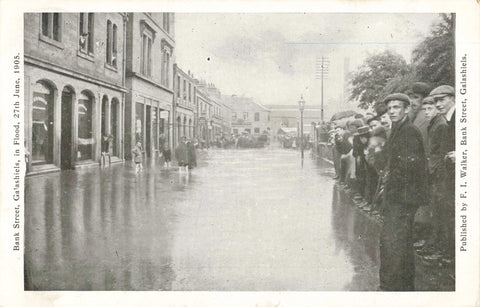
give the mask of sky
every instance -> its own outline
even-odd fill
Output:
[[[261,104],[296,104],[302,94],[308,104],[321,104],[321,80],[316,77],[316,64],[323,55],[329,60],[328,76],[324,81],[324,102],[326,114],[340,110],[349,109],[355,106],[344,102],[348,99],[344,95],[344,59],[348,57],[349,61],[348,70],[353,71],[370,55],[389,49],[399,53],[409,62],[412,49],[428,34],[431,24],[439,19],[438,14],[373,14],[257,13],[176,13],[175,19],[176,61],[182,70],[192,72],[195,78],[202,79],[215,84],[224,95],[242,95],[251,97]]]

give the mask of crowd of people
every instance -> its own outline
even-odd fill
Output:
[[[432,89],[426,83],[416,82],[404,93],[395,93],[388,96],[380,103],[376,105],[374,113],[367,113],[365,116],[358,114],[344,123],[340,120],[329,123],[329,141],[333,146],[333,160],[339,184],[352,191],[355,203],[363,210],[383,220],[383,227],[380,242],[380,289],[386,291],[414,291],[415,253],[426,260],[439,265],[453,264],[455,252],[454,224],[455,202],[455,97],[454,88],[448,85],[442,85]],[[428,231],[424,232],[426,237],[414,243],[414,225],[415,215],[419,206],[427,206],[429,213]]]

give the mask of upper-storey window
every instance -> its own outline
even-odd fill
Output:
[[[171,57],[173,50],[173,48],[166,40],[162,39],[161,44],[161,77],[161,84],[167,87],[170,87],[170,83],[171,69],[170,71],[171,63]]]
[[[81,51],[92,54],[94,53],[94,13],[80,13],[79,27],[80,33],[79,46]]]
[[[169,33],[170,31],[170,17],[169,13],[163,13],[163,29],[167,32]]]
[[[186,81],[184,78],[183,83],[183,99],[185,100],[187,99],[186,94],[187,96],[187,90]]]
[[[152,46],[152,37],[149,33],[145,32],[142,36],[142,44],[141,65],[141,74],[142,74],[149,77],[151,76],[152,66],[151,56]]]
[[[177,76],[177,97],[180,97],[181,95],[181,80],[180,76]]]
[[[61,14],[59,13],[42,13],[41,16],[41,33],[43,36],[59,42],[61,41]]]
[[[113,24],[109,19],[107,22],[107,34],[106,55],[106,59],[107,63],[115,67],[117,66],[117,36],[118,36],[117,32],[117,28],[116,24]]]
[[[192,99],[191,92],[191,83],[189,83],[188,88],[188,101],[190,102],[192,101],[191,97]]]

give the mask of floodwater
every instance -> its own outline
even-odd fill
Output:
[[[163,169],[158,162],[150,160],[142,173],[136,175],[132,164],[128,162],[103,169],[97,168],[75,170],[26,178],[25,241],[25,290],[153,290],[272,291],[373,290],[378,287],[378,226],[359,213],[335,184],[332,167],[328,164],[314,159],[307,153],[302,167],[299,151],[274,148],[246,150],[228,150],[214,149],[199,152],[199,165],[188,176],[177,169]]]

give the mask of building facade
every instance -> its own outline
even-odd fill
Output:
[[[124,156],[123,145],[123,123],[125,95],[127,91],[124,78],[125,40],[126,15],[121,13],[26,13],[24,17],[25,99],[25,147],[28,155],[27,174],[67,169],[96,164],[100,161],[102,149],[102,136],[113,135],[113,140],[109,145],[109,151],[113,162],[122,161]]]
[[[231,96],[224,96],[224,101],[231,109],[231,133],[235,135],[246,133],[257,136],[263,133],[267,133],[270,134],[271,126],[270,110],[260,104],[256,103],[252,98],[233,95]]]
[[[190,72],[191,71],[185,72],[175,64],[174,67],[174,86],[175,90],[174,95],[174,127],[174,136],[175,140],[174,145],[178,144],[183,136],[188,139],[191,139],[195,137],[195,113],[196,108],[195,89],[195,82]]]
[[[271,123],[271,127],[273,136],[277,135],[280,128],[294,128],[299,130],[300,124],[300,111],[298,105],[265,105],[270,111]],[[320,121],[321,115],[321,106],[317,105],[306,105],[303,113],[304,133],[307,134],[311,127],[311,123]]]
[[[173,67],[175,60],[174,50],[175,46],[174,13],[129,13],[126,31],[126,85],[129,90],[126,96],[125,111],[125,155],[127,159],[131,159],[131,151],[136,142],[141,142],[147,157],[153,157],[159,152],[159,138],[163,134],[167,141],[166,146],[173,147],[173,119],[172,104],[174,92]]]
[[[198,80],[195,80],[196,88],[195,92],[196,108],[196,119],[197,117],[196,126],[196,137],[203,143],[208,145],[213,140],[212,136],[212,124],[211,113],[212,103],[209,95],[205,88],[204,83]]]

